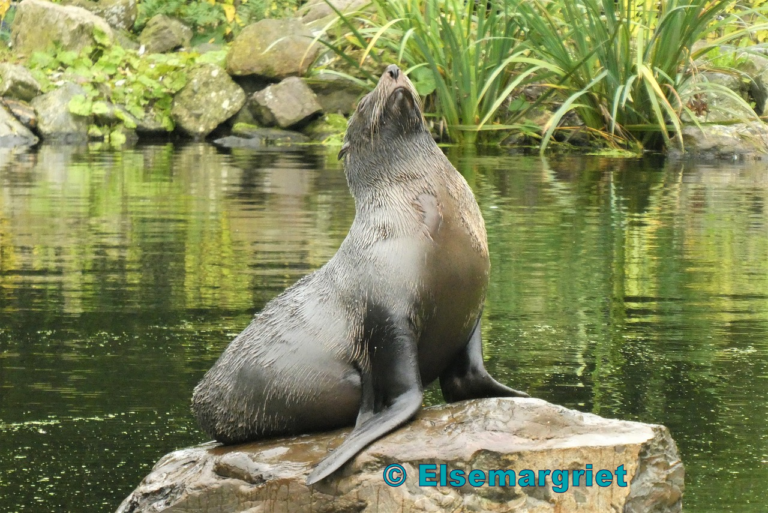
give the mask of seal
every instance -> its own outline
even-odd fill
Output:
[[[484,368],[481,339],[481,317],[490,267],[484,222],[470,187],[436,145],[426,126],[415,87],[396,65],[388,66],[373,91],[363,98],[349,122],[341,152],[348,184],[355,201],[355,217],[348,234],[335,255],[323,267],[299,280],[270,302],[231,343],[193,391],[192,408],[201,428],[216,440],[230,445],[269,436],[298,434],[355,425],[342,444],[314,468],[307,481],[310,485],[328,476],[372,442],[407,422],[421,407],[424,387],[438,378],[445,401],[507,396],[528,397],[495,381]]]

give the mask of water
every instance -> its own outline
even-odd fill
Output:
[[[344,177],[332,154],[316,150],[220,153],[208,145],[161,146],[114,152],[46,146],[33,153],[0,153],[0,511],[112,511],[165,452],[205,440],[191,417],[188,406],[192,388],[228,343],[270,298],[333,255],[355,214]],[[487,368],[502,381],[546,400],[606,416],[666,424],[677,441],[687,468],[685,510],[699,512],[762,512],[768,509],[768,328],[768,164],[699,166],[666,163],[662,160],[620,160],[596,157],[540,158],[498,154],[464,154],[449,155],[474,188],[487,223],[493,268],[483,327]],[[441,401],[434,387],[426,394],[430,403]]]

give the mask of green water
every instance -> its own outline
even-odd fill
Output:
[[[112,511],[165,452],[204,441],[187,408],[193,387],[227,344],[269,299],[332,256],[346,233],[355,211],[341,170],[332,155],[312,150],[224,154],[207,145],[167,146],[112,152],[46,146],[32,153],[0,153],[0,511]],[[768,164],[697,166],[653,160],[621,160],[593,157],[549,159],[492,154],[451,154],[451,158],[472,185],[486,219],[493,269],[483,325],[488,369],[504,383],[550,401],[604,416],[666,424],[677,441],[687,468],[685,510],[693,512],[763,512],[768,510],[768,253]],[[439,394],[430,390],[429,401],[439,401]]]

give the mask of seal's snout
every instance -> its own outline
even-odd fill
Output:
[[[400,75],[400,70],[398,66],[393,64],[387,67],[385,71],[393,80],[397,81]]]

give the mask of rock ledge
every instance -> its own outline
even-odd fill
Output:
[[[304,482],[314,463],[339,444],[350,430],[271,440],[227,448],[211,444],[180,450],[165,456],[120,507],[118,513],[174,511],[179,512],[381,512],[475,511],[558,512],[681,512],[684,469],[669,431],[663,426],[608,419],[571,410],[536,399],[485,399],[424,408],[411,423],[373,444],[328,480],[307,488]],[[521,470],[583,469],[590,463],[595,470],[625,467],[627,487],[571,486],[563,493],[556,493],[549,478],[545,486],[483,487],[419,487],[419,464],[444,464],[450,469],[473,470],[512,469],[518,476]],[[391,463],[401,463],[408,475],[404,485],[395,488],[385,485],[381,473]]]

